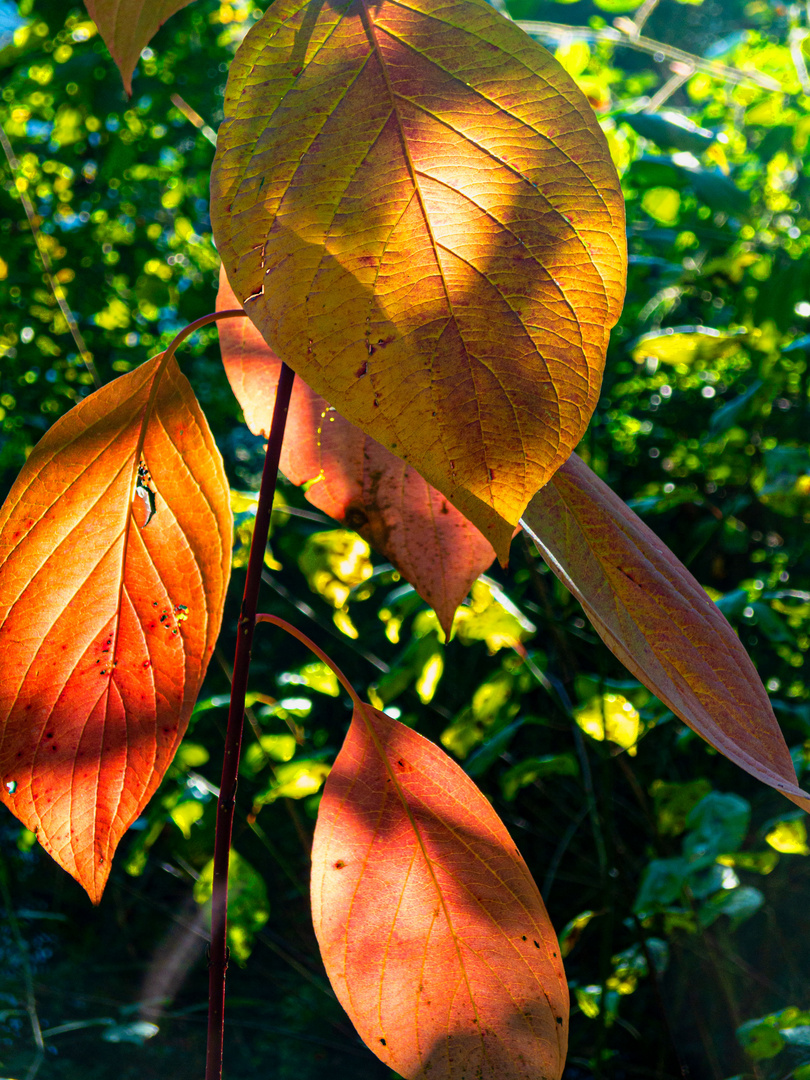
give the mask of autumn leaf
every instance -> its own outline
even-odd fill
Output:
[[[604,642],[624,665],[692,729],[735,764],[810,811],[810,795],[798,787],[793,762],[758,674],[727,620],[690,573],[654,533],[574,453],[549,484],[534,497],[522,521],[550,568],[582,604],[584,611]]]
[[[514,527],[531,497],[563,463],[584,432],[598,396],[609,329],[619,317],[626,263],[622,195],[604,138],[587,101],[566,72],[544,49],[481,0],[386,0],[339,5],[278,0],[246,36],[231,67],[212,178],[212,219],[218,249],[235,292],[273,350],[348,419],[411,465],[482,531],[505,561]]]
[[[358,533],[397,568],[438,615],[445,632],[449,634],[455,612],[479,575],[490,566],[496,553],[479,531],[417,472],[342,417],[298,377],[294,383],[280,465],[282,471],[295,485],[310,484],[305,497],[315,506]],[[281,363],[248,319],[236,319],[218,324],[225,370],[252,432],[268,437]],[[238,303],[223,271],[217,301],[217,310],[238,307]]]
[[[132,92],[132,75],[141,53],[168,18],[187,5],[191,0],[85,0],[85,4],[121,74],[125,90],[129,96]]]
[[[370,706],[363,706],[366,721],[356,708],[349,733],[324,788],[313,845],[312,892],[313,920],[325,966],[335,992],[364,1041],[386,1064],[405,1078],[504,1080],[555,1080],[562,1072],[567,1044],[568,991],[557,942],[537,887],[503,824],[470,779],[434,744]]]
[[[174,361],[158,356],[88,397],[57,422],[33,450],[0,512],[0,797],[58,863],[78,880],[95,903],[100,899],[117,843],[159,784],[183,736],[218,635],[229,574],[232,524],[227,480],[212,436],[190,386]]]

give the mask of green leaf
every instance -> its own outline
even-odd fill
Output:
[[[671,904],[679,899],[691,868],[685,858],[675,857],[667,859],[656,859],[651,861],[645,870],[633,908],[638,914]]]
[[[270,908],[265,881],[252,865],[231,848],[228,876],[227,942],[232,956],[238,963],[244,963],[251,953],[256,935],[269,918]],[[212,859],[206,864],[194,886],[194,898],[198,904],[205,906],[209,928],[210,924],[214,865]]]
[[[784,1047],[785,1043],[780,1033],[771,1022],[760,1020],[750,1020],[738,1027],[736,1031],[737,1038],[748,1056],[755,1060],[765,1060],[776,1056]]]
[[[693,807],[688,816],[686,823],[688,831],[683,843],[683,853],[693,866],[706,866],[715,861],[717,855],[735,851],[741,846],[749,826],[751,809],[748,801],[736,795],[710,792]]]
[[[707,927],[722,915],[726,915],[730,918],[732,931],[762,908],[765,898],[760,890],[749,886],[739,886],[730,890],[721,890],[709,898],[701,907],[699,913],[700,926]]]
[[[699,154],[706,150],[716,138],[713,132],[701,127],[683,115],[673,112],[661,113],[623,113],[617,117],[634,129],[638,134],[655,143],[663,149],[672,149]]]
[[[705,779],[698,779],[684,783],[676,782],[667,782],[660,779],[654,781],[650,789],[654,804],[658,831],[661,836],[677,836],[685,831],[687,817],[693,807],[711,791],[711,783]]]
[[[528,758],[512,767],[501,777],[501,785],[504,796],[508,801],[512,801],[522,787],[529,785],[542,778],[553,775],[579,776],[579,768],[576,760],[572,754],[565,753],[556,755]]]

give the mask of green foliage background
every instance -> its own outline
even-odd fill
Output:
[[[449,645],[416,595],[352,535],[339,533],[288,484],[279,494],[262,608],[293,618],[334,656],[358,687],[455,753],[501,812],[533,870],[562,939],[574,1003],[568,1078],[678,1076],[680,1060],[694,1078],[810,1076],[810,952],[805,931],[810,889],[805,819],[694,737],[610,657],[570,598],[527,545],[515,542],[511,568],[478,587]],[[646,3],[643,36],[664,46],[617,45],[614,21],[639,16],[636,0],[511,0],[512,17],[529,20],[589,94],[607,133],[627,193],[630,269],[626,312],[613,336],[602,400],[580,451],[684,561],[732,621],[767,685],[801,775],[810,759],[810,699],[806,663],[810,618],[810,471],[807,349],[810,345],[810,180],[801,169],[810,136],[810,53],[806,7],[751,0]],[[0,160],[0,491],[4,495],[36,439],[93,386],[46,278],[18,193],[24,187],[36,209],[40,240],[103,380],[129,370],[165,345],[177,329],[213,308],[218,263],[208,217],[208,177],[229,60],[258,9],[251,0],[220,4],[199,0],[170,20],[141,59],[130,102],[85,10],[56,0],[0,0],[0,121],[21,167]],[[104,901],[97,910],[5,811],[0,822],[0,1017],[0,1069],[6,1077],[52,1080],[189,1080],[202,1074],[206,1003],[205,936],[214,817],[235,619],[262,453],[227,387],[213,329],[199,333],[180,358],[216,434],[236,496],[238,544],[220,663],[212,666],[186,742],[160,791],[122,845]],[[252,671],[253,714],[239,794],[234,928],[225,1076],[313,1080],[391,1075],[355,1038],[324,978],[308,916],[307,854],[320,787],[349,721],[349,703],[298,644],[262,628]],[[726,66],[720,75],[674,66],[669,45]],[[522,637],[527,662],[503,642]],[[37,1054],[32,1023],[42,1028],[45,1053]]]

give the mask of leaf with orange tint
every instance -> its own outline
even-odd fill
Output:
[[[130,96],[132,92],[131,78],[141,53],[168,18],[187,5],[192,0],[85,0],[86,7],[120,71],[126,92]]]
[[[504,1080],[555,1080],[562,1074],[567,1044],[568,992],[557,940],[536,885],[503,824],[469,777],[440,749],[410,729],[369,706],[364,706],[365,721],[356,708],[348,735],[324,788],[312,850],[312,910],[316,934],[332,987],[364,1041],[386,1064],[405,1078]]]
[[[574,454],[532,501],[523,518],[523,526],[534,539],[546,562],[582,605],[593,626],[617,658],[694,731],[741,768],[776,789],[806,810],[810,810],[810,795],[799,788],[792,760],[759,676],[728,621],[689,572],[655,534]]]
[[[294,383],[280,465],[282,472],[297,486],[312,481],[305,495],[312,504],[358,533],[395,566],[434,610],[449,637],[455,611],[476,579],[491,565],[496,553],[479,531],[416,471],[336,413],[298,377]],[[248,319],[235,319],[218,324],[224,367],[251,431],[268,436],[281,363]],[[218,311],[239,306],[225,276],[221,273],[217,307]]]
[[[0,795],[5,805],[31,830],[54,859],[80,882],[95,903],[100,899],[117,843],[159,784],[183,736],[219,632],[229,572],[232,529],[228,486],[219,452],[189,384],[174,361],[157,356],[93,394],[56,422],[34,449],[0,512]],[[145,526],[151,504],[155,512]]]
[[[623,297],[626,264],[623,199],[604,136],[584,95],[550,54],[482,0],[352,0],[347,4],[277,0],[246,36],[231,67],[212,178],[212,219],[217,245],[233,288],[272,349],[347,419],[411,465],[482,531],[505,561],[514,529],[529,500],[567,458],[584,432],[598,397],[609,330],[618,317]]]

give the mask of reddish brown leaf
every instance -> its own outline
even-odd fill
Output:
[[[100,899],[117,843],[159,784],[181,740],[218,635],[229,572],[232,528],[227,480],[212,435],[188,383],[175,363],[158,356],[88,397],[57,422],[34,449],[0,512],[0,795],[7,806],[38,838],[47,851],[81,883],[95,903]],[[138,472],[140,463],[147,465],[151,479]]]
[[[568,992],[557,941],[535,883],[502,822],[467,775],[433,743],[367,705],[367,724],[356,709],[349,733],[327,781],[320,807],[312,854],[312,913],[317,937],[332,986],[365,1043],[402,1077],[436,1080],[555,1080],[562,1072],[567,1044]]]
[[[491,545],[472,524],[414,470],[333,410],[298,377],[294,384],[280,468],[295,485],[313,481],[305,496],[312,504],[359,533],[400,571],[435,611],[448,636],[455,611],[478,576],[490,566],[496,555]],[[235,319],[218,324],[225,370],[252,432],[268,436],[281,363],[248,319]],[[217,302],[218,311],[240,306],[222,271]]]
[[[622,306],[625,271],[624,213],[620,187],[603,135],[588,103],[571,78],[545,50],[481,0],[354,0],[346,4],[277,0],[246,36],[231,67],[212,178],[212,221],[219,251],[238,296],[272,348],[348,419],[414,467],[476,525],[505,560],[515,526],[532,495],[568,457],[587,425],[598,396],[608,334]]]
[[[127,94],[132,94],[131,78],[142,51],[167,19],[188,4],[192,0],[84,0],[88,11],[120,71]]]
[[[781,792],[805,810],[810,810],[810,795],[799,788],[791,757],[757,672],[727,620],[688,571],[653,532],[574,454],[532,501],[523,518],[524,528],[534,539],[547,563],[578,600],[602,639],[627,668],[698,734],[741,768]]]

